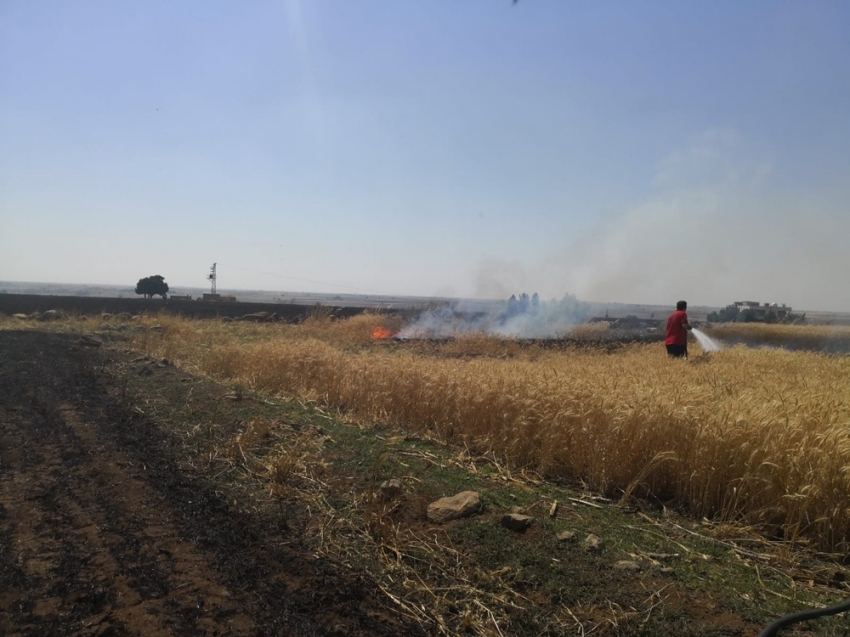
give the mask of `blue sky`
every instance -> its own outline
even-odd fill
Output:
[[[500,296],[524,290],[555,298],[569,291],[589,300],[664,303],[687,297],[692,304],[723,304],[745,298],[792,303],[799,308],[849,310],[850,161],[850,4],[843,2],[703,2],[432,1],[120,2],[40,2],[0,0],[0,280],[133,284],[139,277],[160,273],[173,285],[202,286],[210,263],[218,262],[221,287],[280,290],[367,291],[425,295]]]

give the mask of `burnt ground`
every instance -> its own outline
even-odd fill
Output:
[[[248,512],[236,508],[200,473],[194,473],[178,462],[163,429],[124,400],[120,391],[100,374],[106,353],[83,346],[73,335],[27,331],[0,331],[0,635],[225,635],[418,635],[418,627],[404,625],[369,579],[284,542],[285,531],[270,530]]]

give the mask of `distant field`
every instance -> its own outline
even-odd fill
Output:
[[[514,467],[532,469],[545,476],[579,478],[599,491],[618,497],[633,490],[685,508],[695,516],[756,525],[773,537],[810,542],[824,549],[850,553],[850,357],[765,349],[735,348],[706,356],[693,355],[689,361],[668,360],[659,344],[625,345],[614,351],[579,345],[553,350],[480,335],[439,342],[373,339],[376,326],[397,331],[401,320],[363,314],[347,320],[312,319],[298,325],[231,324],[166,317],[155,318],[165,332],[127,331],[135,346],[208,375],[264,392],[315,401],[362,421],[386,423],[411,431],[426,431],[452,443],[490,450]],[[829,338],[835,331],[816,327],[762,326],[791,339]],[[102,320],[83,320],[74,329],[93,329]]]
[[[728,345],[741,345],[780,348],[830,353],[850,353],[850,326],[836,325],[786,325],[755,323],[728,323],[717,325],[707,330],[710,335]]]

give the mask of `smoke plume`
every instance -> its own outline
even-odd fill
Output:
[[[512,296],[508,302],[487,304],[460,302],[426,311],[397,335],[401,338],[444,338],[466,333],[480,332],[508,337],[525,338],[553,338],[565,335],[572,327],[585,321],[589,312],[589,307],[568,293],[561,300],[541,301],[536,293],[531,296],[524,293],[518,297]]]
[[[501,272],[509,283],[520,279],[546,296],[568,289],[587,301],[664,304],[685,298],[693,305],[723,306],[744,299],[786,303],[797,309],[850,311],[850,297],[846,290],[845,273],[850,271],[850,253],[845,244],[850,232],[850,193],[846,186],[813,185],[792,187],[776,174],[774,162],[730,131],[710,131],[697,138],[690,147],[672,154],[658,166],[653,196],[566,246],[563,252],[537,262],[520,265],[505,261],[497,267],[490,263],[489,287],[496,290]]]

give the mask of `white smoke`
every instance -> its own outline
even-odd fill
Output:
[[[498,279],[527,281],[545,295],[569,289],[584,300],[646,304],[670,304],[684,297],[693,305],[724,306],[736,300],[753,299],[790,304],[796,309],[850,311],[850,297],[846,292],[845,273],[850,271],[850,250],[846,250],[846,239],[850,234],[850,193],[846,186],[793,188],[774,176],[775,166],[768,153],[745,142],[731,131],[707,131],[685,149],[671,154],[657,168],[655,195],[566,246],[563,252],[534,263],[516,264],[509,261],[483,264],[490,269],[489,288],[498,289]]]
[[[459,302],[423,312],[415,321],[401,330],[397,337],[404,338],[442,338],[477,332],[516,338],[553,338],[565,335],[572,327],[585,321],[589,312],[589,307],[568,293],[560,300],[543,301],[523,295],[508,302],[487,304]]]

